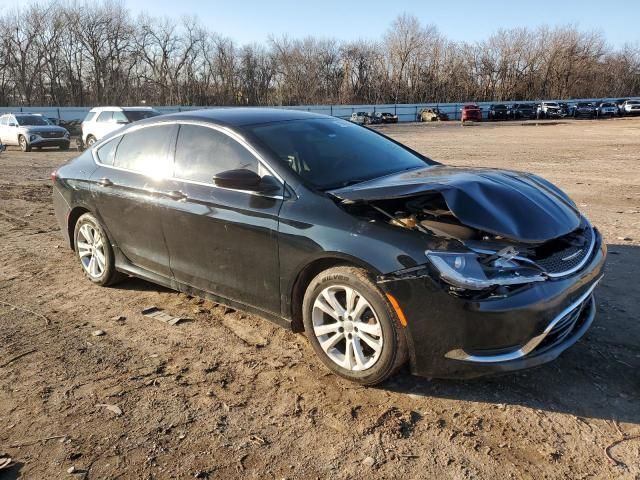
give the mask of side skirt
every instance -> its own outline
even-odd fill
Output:
[[[197,288],[152,272],[134,265],[127,260],[118,249],[114,246],[116,257],[116,270],[168,288],[183,293],[203,298],[230,307],[263,317],[288,330],[292,330],[292,321],[273,313],[233,300]]]

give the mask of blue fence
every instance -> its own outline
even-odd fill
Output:
[[[353,112],[389,112],[398,115],[400,122],[412,122],[417,120],[418,113],[424,108],[439,108],[441,112],[446,113],[451,120],[459,120],[463,104],[472,102],[462,103],[439,103],[356,105],[316,105],[294,106],[280,106],[274,108],[280,108],[306,111],[330,115],[341,118],[348,119]],[[67,122],[81,122],[91,107],[49,107],[0,107],[0,114],[8,112],[17,112],[40,113],[50,118],[58,119]],[[156,109],[163,113],[170,113],[207,108],[217,108],[214,106],[157,106]],[[482,108],[483,118],[487,117],[488,107],[492,104],[537,103],[541,101],[508,101],[506,102],[475,102]],[[571,105],[578,102],[609,101],[616,100],[620,97],[612,98],[560,100],[542,100],[546,101],[561,101]],[[640,100],[640,97],[625,97],[631,99]]]

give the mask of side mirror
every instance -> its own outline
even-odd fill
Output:
[[[219,187],[256,192],[269,193],[273,193],[279,191],[282,187],[276,179],[270,176],[261,177],[256,173],[247,169],[236,169],[227,171],[220,173],[213,178],[214,184]]]
[[[19,126],[15,123],[9,123],[8,126],[11,127],[16,127]]]
[[[0,152],[1,152],[5,151],[6,147],[5,145],[0,143]]]

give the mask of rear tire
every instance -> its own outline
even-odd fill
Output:
[[[85,213],[79,217],[74,229],[74,248],[86,277],[94,283],[101,286],[105,286],[112,285],[123,279],[124,275],[117,271],[115,267],[115,258],[111,244],[103,228],[95,217],[90,213]]]
[[[89,148],[94,144],[96,143],[97,139],[92,135],[88,135],[86,139],[86,147]]]
[[[339,266],[322,272],[313,279],[306,290],[303,302],[303,321],[306,335],[313,349],[325,366],[334,373],[353,382],[365,385],[373,385],[383,382],[399,370],[406,362],[408,355],[405,334],[395,312],[386,297],[374,282],[366,270],[357,267]]]

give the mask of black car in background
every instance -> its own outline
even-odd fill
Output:
[[[572,115],[576,118],[590,118],[592,119],[596,117],[597,112],[596,107],[593,103],[589,102],[578,102],[575,107]]]
[[[606,249],[601,237],[566,194],[546,180],[532,174],[502,170],[449,167],[432,160],[375,131],[340,119],[306,112],[253,108],[229,108],[178,113],[144,120],[110,134],[53,173],[53,200],[56,218],[86,277],[96,285],[111,285],[129,275],[257,313],[295,331],[304,331],[320,360],[335,373],[363,385],[382,382],[408,361],[413,374],[435,377],[463,377],[528,368],[552,360],[578,340],[590,326],[595,316],[594,290],[602,275]]]
[[[399,119],[398,115],[388,112],[380,112],[380,117],[382,121],[382,123],[389,124],[394,123],[398,123]]]
[[[509,117],[513,119],[530,119],[535,118],[535,105],[530,103],[517,103],[512,105],[509,111]]]
[[[509,117],[509,110],[507,106],[503,104],[493,104],[489,106],[488,113],[488,119],[493,121],[500,120],[507,120]]]
[[[560,102],[558,103],[560,110],[560,115],[558,115],[562,118],[570,116],[573,116],[573,113],[575,106],[565,102]]]

